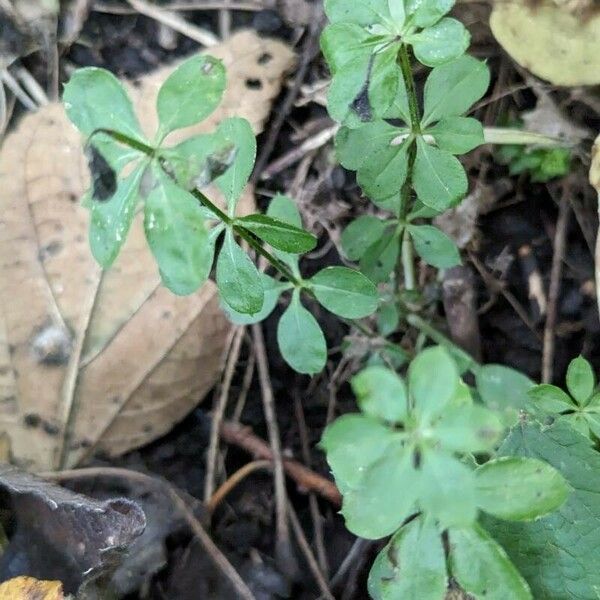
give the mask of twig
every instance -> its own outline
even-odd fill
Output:
[[[310,569],[321,592],[322,597],[328,600],[335,600],[335,598],[330,590],[323,574],[320,569],[300,524],[297,516],[293,508],[289,505],[289,517],[300,548],[304,555]]]
[[[155,5],[151,5],[143,0],[127,0],[130,5],[137,11],[146,16],[154,19],[168,26],[189,38],[196,41],[203,46],[210,47],[219,43],[219,39],[211,32],[190,23],[178,15]]]
[[[557,307],[560,288],[563,260],[565,251],[567,227],[569,219],[571,206],[567,194],[568,186],[564,189],[559,205],[559,211],[553,245],[553,252],[548,299],[547,315],[544,330],[542,364],[542,383],[551,383],[553,376],[553,367],[555,351],[554,341],[557,316]]]
[[[43,89],[27,69],[21,66],[20,66],[15,69],[16,76],[21,82],[24,88],[39,106],[43,106],[49,103],[48,97]]]
[[[314,491],[337,507],[341,507],[341,494],[333,482],[309,469],[295,460],[284,458],[283,463],[284,470],[302,489]],[[223,440],[245,450],[257,459],[273,460],[273,454],[268,444],[253,433],[250,427],[228,421],[224,421],[221,428],[221,435]]]
[[[247,477],[258,470],[272,469],[273,462],[265,460],[256,460],[245,465],[239,469],[228,478],[214,493],[210,499],[206,503],[206,509],[211,515],[229,493]]]
[[[38,108],[35,103],[20,86],[18,82],[7,69],[3,69],[0,73],[0,79],[6,86],[10,90],[26,109],[34,112]]]
[[[274,398],[270,378],[266,349],[260,324],[253,324],[252,329],[253,344],[255,351],[264,412],[273,460],[276,521],[276,555],[286,569],[291,565],[292,557],[288,520],[286,515],[287,507],[287,501],[280,435],[276,415]]]
[[[237,326],[233,332],[233,337],[228,355],[218,399],[212,414],[212,421],[210,437],[206,460],[206,473],[204,485],[204,502],[208,503],[213,494],[215,485],[215,475],[218,449],[220,425],[223,419],[226,406],[236,365],[238,361],[241,347],[241,343],[244,335],[244,326]]]
[[[68,470],[39,474],[44,478],[56,481],[86,479],[98,477],[113,477],[146,484],[158,489],[166,494],[175,507],[179,511],[214,563],[229,580],[236,590],[240,598],[244,600],[256,600],[255,596],[226,557],[216,545],[187,505],[178,489],[168,482],[157,477],[122,468],[104,467],[91,467],[82,469]]]
[[[277,140],[281,129],[287,116],[291,110],[300,91],[302,84],[306,76],[314,54],[318,49],[318,42],[323,20],[320,5],[317,3],[314,4],[314,12],[309,34],[303,47],[301,60],[297,70],[293,85],[288,91],[281,107],[273,120],[266,139],[263,144],[261,152],[256,162],[254,171],[251,179],[252,183],[256,183],[260,178],[268,162]]]
[[[365,552],[369,550],[374,545],[373,541],[360,538],[357,538],[332,579],[330,583],[331,587],[334,589],[344,581],[348,572],[357,559]]]
[[[309,492],[309,507],[313,524],[314,542],[320,569],[324,576],[328,578],[329,572],[329,567],[325,548],[323,530],[322,517],[320,513],[317,500],[314,492]],[[295,411],[299,429],[303,459],[307,467],[311,467],[308,432],[303,407],[300,399],[296,393],[294,399]]]
[[[171,11],[188,11],[186,12],[209,10],[221,10],[223,7],[223,0],[208,1],[201,4],[190,2],[176,2],[169,4],[168,9]],[[111,4],[103,2],[95,2],[92,8],[93,11],[102,13],[113,14],[136,14],[136,10],[121,6],[114,6]],[[264,10],[265,6],[254,2],[247,2],[231,0],[228,5],[230,10],[235,10],[257,12]]]

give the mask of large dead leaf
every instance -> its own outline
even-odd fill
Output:
[[[600,83],[600,13],[597,8],[583,14],[548,0],[533,2],[529,0],[496,0],[490,20],[491,30],[498,41],[516,62],[536,75],[557,85],[592,85]]]
[[[210,281],[197,293],[186,298],[176,297],[161,286],[155,263],[148,251],[139,219],[113,268],[103,273],[95,264],[87,247],[87,211],[78,204],[89,178],[78,133],[68,122],[60,105],[52,105],[24,118],[15,132],[6,139],[0,158],[0,401],[0,431],[9,434],[14,461],[29,468],[44,469],[75,465],[95,450],[115,455],[146,443],[166,432],[201,400],[219,376],[221,355],[230,326],[219,308],[215,286]],[[210,48],[210,54],[222,57],[228,69],[228,86],[222,108],[194,131],[210,130],[221,119],[234,114],[248,119],[258,133],[281,86],[283,72],[291,66],[292,54],[283,43],[259,39],[253,32],[240,32],[222,45]],[[173,67],[148,76],[132,87],[141,123],[150,130],[155,124],[153,95]],[[252,195],[246,194],[243,212],[252,207]]]

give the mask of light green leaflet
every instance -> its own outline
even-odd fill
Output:
[[[424,261],[431,265],[441,269],[455,266],[461,263],[460,255],[456,244],[443,232],[434,226],[426,225],[409,225],[408,230],[412,237],[416,251]]]
[[[195,55],[178,66],[162,85],[159,91],[157,99],[157,111],[159,119],[159,130],[157,137],[159,144],[169,132],[189,126],[202,121],[212,113],[220,103],[225,87],[226,81],[225,70],[220,60],[206,55]]]
[[[231,229],[227,228],[222,248],[217,260],[216,273],[216,281],[222,300],[235,311],[244,314],[253,315],[260,312],[263,306],[264,298],[263,281],[254,263],[236,242]]]

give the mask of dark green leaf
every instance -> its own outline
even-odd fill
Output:
[[[600,472],[600,456],[589,439],[578,433],[560,419],[550,427],[544,427],[537,423],[520,423],[512,431],[500,450],[500,454],[533,457],[548,463],[561,472],[573,489],[567,501],[554,513],[531,522],[515,523],[486,518],[486,527],[501,544],[530,584],[534,597],[539,599],[586,600],[594,598],[600,586],[600,572],[598,568],[597,549],[600,545],[600,479],[594,475]]]
[[[470,106],[484,95],[489,85],[490,75],[487,65],[470,56],[466,55],[452,62],[433,69],[426,82],[424,92],[424,112],[422,125],[424,129],[430,124],[448,116],[459,116],[466,112]]]
[[[396,265],[399,253],[399,247],[398,238],[395,233],[385,232],[379,240],[367,248],[364,254],[360,260],[360,270],[375,283],[387,282],[390,274]]]
[[[551,414],[563,412],[567,410],[573,410],[575,406],[569,395],[556,386],[548,384],[541,384],[532,388],[527,392],[532,401],[533,406]]]
[[[399,423],[405,420],[407,413],[407,397],[406,388],[402,379],[394,372],[387,368],[380,366],[372,366],[364,369],[354,376],[351,382],[353,390],[360,408],[365,414],[393,423]]]
[[[317,240],[314,235],[300,228],[268,215],[254,214],[236,219],[237,224],[254,233],[257,237],[271,245],[274,248],[283,252],[297,254],[308,252],[316,246]]]
[[[526,582],[510,560],[501,546],[479,525],[475,525],[471,528],[459,529],[453,529],[449,530],[450,554],[450,568],[452,574],[463,589],[477,599],[494,600],[532,600],[533,597]],[[539,598],[548,598],[548,596],[539,596]]]
[[[364,475],[373,464],[384,455],[392,444],[398,444],[398,434],[380,422],[367,416],[356,413],[343,415],[337,419],[325,429],[320,445],[326,453],[327,461],[331,468],[339,488],[345,495],[349,490],[360,487]]]
[[[562,475],[550,465],[537,459],[520,457],[503,457],[489,462],[479,467],[475,473],[479,507],[483,510],[499,518],[513,521],[527,521],[549,514],[561,506],[569,495],[569,487]]]
[[[195,55],[180,64],[166,80],[160,88],[157,99],[157,111],[159,119],[159,131],[158,138],[160,142],[171,131],[193,125],[205,119],[216,109],[220,102],[225,88],[226,81],[225,70],[220,60],[207,55]]]
[[[194,197],[176,184],[158,166],[152,170],[157,182],[146,199],[144,225],[147,239],[153,254],[159,266],[163,282],[173,293],[180,295],[192,294],[207,279],[212,265],[212,250],[200,205]]]
[[[413,239],[416,252],[422,257],[425,262],[437,268],[442,269],[447,268],[461,264],[460,253],[455,243],[446,234],[436,227],[429,225],[409,225],[408,229]]]
[[[369,36],[368,32],[358,24],[345,22],[346,23],[336,23],[325,28],[320,39],[321,49],[326,60],[329,65],[331,73],[335,74],[339,69],[352,60],[368,58],[374,49],[365,43]]]
[[[385,200],[394,195],[398,195],[406,179],[408,164],[408,142],[399,145],[383,147],[365,158],[357,173],[357,180],[366,195],[375,202]]]
[[[391,444],[382,457],[367,468],[357,487],[347,491],[344,497],[342,512],[346,520],[346,526],[353,534],[369,539],[378,539],[394,532],[413,511],[420,480],[420,473],[414,469],[412,453],[403,448],[400,444]]]
[[[569,391],[578,404],[585,405],[586,401],[590,398],[593,393],[595,386],[595,376],[589,361],[580,356],[570,362],[567,372],[566,383]]]
[[[449,151],[454,154],[463,154],[470,151],[485,142],[483,128],[480,122],[473,118],[453,116],[444,118],[431,128],[427,129],[425,133],[432,135],[440,149]]]
[[[378,303],[378,296],[377,289],[371,281],[360,272],[346,267],[333,266],[325,268],[312,277],[308,282],[318,301],[327,309],[337,315],[351,319],[358,319],[369,315],[376,311]]]
[[[341,127],[336,136],[335,143],[338,159],[341,165],[350,170],[358,170],[369,157],[374,153],[389,146],[391,141],[400,133],[399,129],[382,120],[377,120],[365,124],[355,129],[350,129],[346,127]]]
[[[319,325],[311,313],[302,306],[297,289],[290,304],[279,321],[277,332],[278,344],[282,355],[286,362],[297,372],[311,375],[321,371],[325,366],[327,355],[327,348],[323,333]]]
[[[381,552],[369,575],[369,590],[372,595],[381,589],[380,599],[384,600],[411,599],[418,600],[439,600],[445,596],[447,584],[446,561],[441,536],[432,521],[418,518],[403,526],[395,535],[390,542]]]
[[[242,248],[236,242],[232,232],[229,228],[226,232],[223,244],[217,260],[216,271],[216,281],[222,300],[235,311],[244,314],[253,315],[261,311],[264,301],[264,291],[262,279],[254,263]]]
[[[341,238],[342,247],[347,258],[355,261],[360,259],[363,255],[368,247],[377,242],[382,236],[387,227],[387,222],[379,218],[372,215],[361,215],[347,226],[342,233]]]
[[[440,211],[450,208],[459,202],[467,193],[468,183],[466,174],[458,159],[448,152],[428,145],[420,136],[417,140],[417,152],[413,175],[413,185],[420,201],[427,206]]]
[[[139,188],[142,177],[147,167],[147,163],[145,162],[136,167],[132,173],[122,180],[118,180],[116,192],[112,197],[105,201],[92,199],[90,203],[91,214],[89,239],[93,256],[104,269],[112,265],[126,239],[134,217],[136,208],[139,198]]]
[[[296,204],[294,200],[287,196],[282,194],[276,194],[270,203],[267,211],[267,215],[298,228],[302,230],[302,219]],[[274,248],[273,253],[290,267],[294,273],[298,273],[299,265],[299,256],[275,249]]]
[[[223,308],[226,313],[229,320],[238,325],[247,325],[260,322],[267,318],[273,311],[277,304],[282,292],[292,288],[292,284],[288,282],[276,280],[261,272],[261,276],[264,292],[264,300],[262,309],[254,315],[250,315],[236,312],[226,304],[223,303]]]

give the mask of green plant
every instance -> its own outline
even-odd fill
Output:
[[[223,304],[235,320],[248,323],[261,320],[271,312],[283,290],[292,290],[292,300],[279,322],[278,339],[283,357],[300,373],[316,373],[324,368],[327,352],[324,336],[317,322],[301,303],[301,293],[313,297],[328,310],[342,317],[353,319],[371,314],[377,307],[377,291],[373,283],[360,272],[344,267],[328,267],[305,281],[301,276],[297,255],[315,248],[316,238],[301,227],[300,217],[292,201],[281,196],[274,199],[267,215],[236,216],[237,203],[254,166],[256,143],[250,126],[244,119],[232,118],[222,121],[214,133],[192,137],[173,147],[164,144],[168,134],[201,121],[213,112],[220,102],[225,86],[225,71],[219,60],[206,56],[196,56],[182,63],[165,82],[158,93],[157,106],[159,128],[152,142],[144,137],[125,90],[113,75],[103,69],[89,68],[76,71],[64,90],[64,101],[68,116],[86,138],[93,184],[83,200],[91,214],[89,238],[92,252],[102,267],[107,268],[113,263],[126,239],[141,202],[147,242],[157,262],[164,285],[177,294],[192,294],[209,276],[215,263],[216,281]],[[235,238],[240,237],[257,255],[264,257],[281,278],[276,279],[258,270],[253,260]],[[200,190],[212,181],[217,185],[227,200],[226,212],[215,205]]]
[[[510,175],[517,175],[523,173],[529,173],[533,182],[546,182],[565,175],[570,171],[572,159],[571,152],[568,148],[529,148],[518,145],[507,145],[499,148],[496,153],[497,161],[508,166]]]

